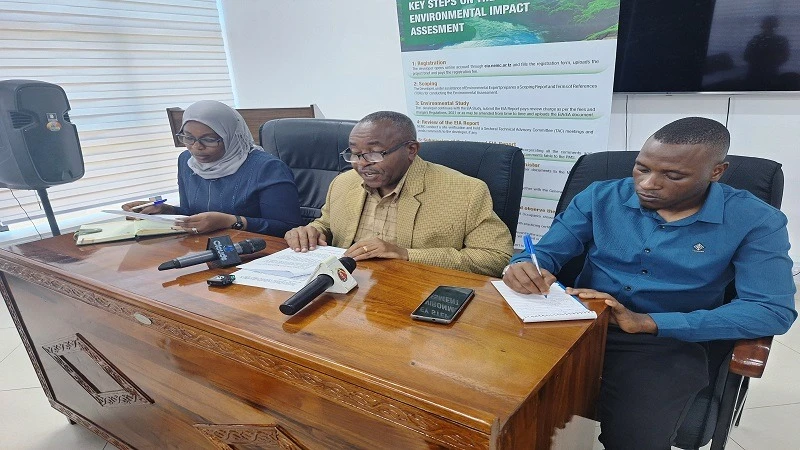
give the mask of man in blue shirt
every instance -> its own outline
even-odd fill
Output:
[[[607,448],[669,449],[675,433],[697,392],[708,384],[708,344],[709,340],[751,338],[785,333],[797,316],[794,306],[794,292],[785,215],[749,193],[717,182],[727,167],[725,159],[730,141],[728,130],[717,121],[691,116],[666,125],[647,140],[636,159],[632,178],[594,183],[575,197],[536,246],[541,276],[526,253],[515,255],[503,273],[503,282],[520,293],[546,293],[564,263],[587,250],[587,258],[581,273],[568,292],[583,299],[601,298],[611,307],[611,325],[608,336],[598,412],[602,429],[600,440]],[[723,305],[725,286],[734,279],[738,297]]]

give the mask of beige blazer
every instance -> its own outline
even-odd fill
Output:
[[[507,227],[494,212],[489,190],[484,182],[443,166],[423,161],[418,155],[410,166],[397,203],[397,245],[407,249],[410,261],[494,276],[498,276],[509,260],[513,250],[513,242]],[[337,176],[330,185],[321,217],[309,224],[326,234],[328,243],[338,247],[349,248],[353,243],[367,193],[362,186],[362,179],[354,169]]]

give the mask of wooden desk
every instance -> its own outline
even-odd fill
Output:
[[[159,263],[205,247],[208,236],[169,236],[146,240],[76,247],[70,234],[0,250],[1,290],[51,406],[120,448],[270,448],[293,449],[395,448],[520,449],[548,448],[555,428],[563,426],[574,414],[591,418],[599,383],[608,313],[600,303],[590,305],[601,314],[599,320],[523,325],[484,276],[398,261],[361,262],[354,274],[360,286],[348,295],[325,295],[293,317],[283,316],[277,307],[291,294],[240,285],[218,288],[207,287],[205,279],[232,269],[207,269],[205,265],[160,272],[155,269]],[[473,287],[477,294],[456,323],[448,326],[412,321],[409,313],[439,284]],[[285,248],[284,241],[268,237],[267,253]],[[231,231],[234,242],[255,235]]]

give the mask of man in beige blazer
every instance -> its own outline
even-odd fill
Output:
[[[498,276],[512,254],[513,245],[509,230],[494,212],[491,198],[486,183],[449,168],[422,160],[417,154],[420,147],[413,122],[406,116],[397,112],[381,111],[365,116],[351,131],[348,147],[341,155],[353,165],[353,170],[340,174],[331,182],[321,217],[308,225],[295,228],[286,233],[285,238],[290,247],[299,252],[311,251],[318,245],[332,245],[347,248],[345,255],[360,260],[375,258],[399,259],[494,276]]]

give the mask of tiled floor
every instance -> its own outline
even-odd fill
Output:
[[[4,303],[0,302],[0,449],[29,450],[69,449],[92,450],[114,450],[115,448],[79,425],[69,425],[65,417],[50,406],[43,392]],[[800,325],[796,325],[786,335],[775,337],[764,378],[752,380],[745,410],[739,427],[732,432],[727,448],[733,450],[800,450],[800,427],[796,424],[800,413]],[[594,449],[602,449],[599,443],[595,443]]]

